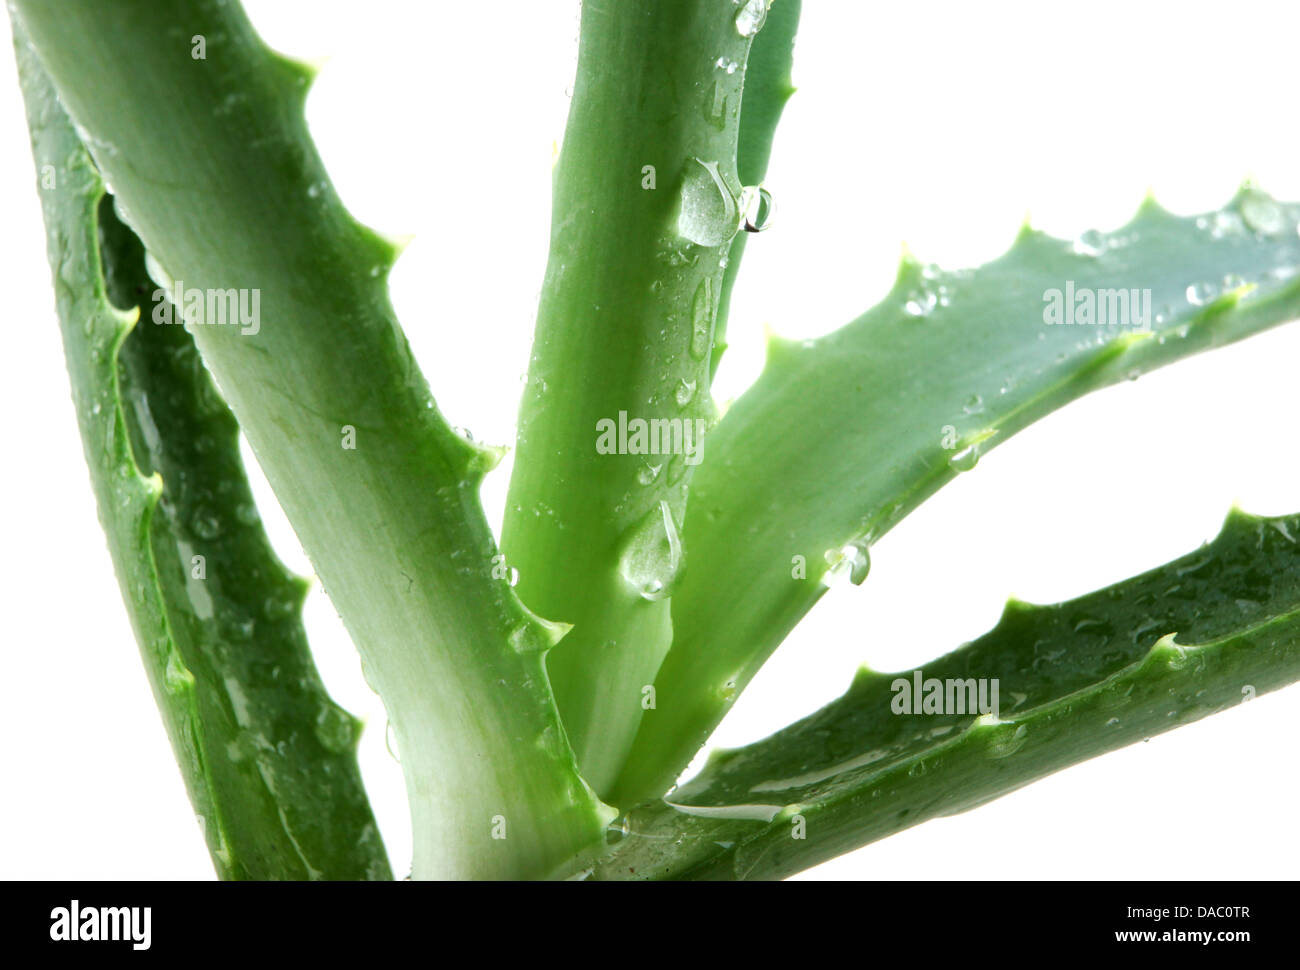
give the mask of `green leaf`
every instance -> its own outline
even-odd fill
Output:
[[[520,575],[519,593],[532,610],[575,626],[548,659],[548,673],[584,775],[599,792],[612,782],[634,737],[648,689],[672,638],[668,600],[689,554],[678,538],[701,434],[713,421],[709,363],[729,252],[740,225],[737,149],[746,59],[766,4],[737,5],[709,0],[660,0],[650,3],[584,4],[573,102],[555,177],[550,257],[541,300],[503,533],[503,548]],[[639,422],[667,429],[672,442],[600,439],[611,426],[637,428]]]
[[[624,806],[666,791],[771,651],[826,590],[822,580],[845,546],[860,581],[869,545],[982,454],[1033,421],[1086,393],[1198,352],[1246,337],[1300,314],[1298,210],[1247,186],[1227,207],[1198,217],[1176,217],[1148,199],[1131,222],[1110,233],[1088,233],[1071,243],[1025,228],[1006,255],[973,271],[948,272],[905,259],[893,289],[879,305],[836,333],[801,343],[772,339],[766,369],[710,436],[706,459],[695,479],[684,533],[692,563],[673,600],[674,644],[656,679],[658,708],[645,717],[626,772],[609,797]],[[1134,289],[1150,292],[1151,326],[1047,325],[1044,293]]]
[[[781,0],[771,5],[764,27],[753,42],[746,69],[737,152],[739,179],[747,186],[760,186],[766,176],[776,129],[786,104],[795,91],[791,74],[795,40],[803,0]],[[719,302],[711,364],[711,376],[715,371],[726,347],[725,330],[730,312],[730,301],[750,233],[741,232],[732,241]]]
[[[58,4],[15,0],[12,9],[117,199],[119,213],[148,249],[152,276],[171,292],[260,294],[260,327],[253,332],[207,320],[185,301],[187,325],[360,652],[368,680],[383,699],[396,737],[411,803],[416,877],[521,877],[545,870],[599,836],[609,815],[580,777],[546,682],[543,656],[561,631],[525,610],[504,577],[494,576],[496,548],[477,496],[482,478],[497,456],[456,434],[439,413],[391,308],[385,279],[396,248],[355,222],[340,203],[309,137],[302,110],[311,74],[266,48],[234,0],[67,0]]]
[[[777,879],[934,817],[965,811],[1062,768],[1177,727],[1300,679],[1300,516],[1257,518],[1234,510],[1215,541],[1165,566],[1071,602],[1044,607],[1012,601],[995,629],[945,657],[899,676],[863,670],[843,697],[761,742],[714,754],[701,773],[663,800],[642,805],[623,818],[624,837],[599,862],[581,864],[580,875],[617,878]],[[916,677],[943,683],[944,713],[897,712]],[[999,711],[975,714],[976,698],[992,702],[995,679]],[[932,688],[911,694],[917,704]]]
[[[116,219],[97,173],[30,50],[16,33],[17,58],[31,125],[61,326],[88,466],[122,591],[155,696],[219,876],[227,879],[391,879],[391,873],[354,757],[361,725],[328,698],[310,656],[299,613],[307,583],[285,571],[267,543],[239,458],[236,423],[218,395],[184,327],[137,325],[129,308],[154,306],[140,242]]]

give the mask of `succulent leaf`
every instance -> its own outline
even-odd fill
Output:
[[[57,4],[17,0],[10,7],[116,198],[120,215],[146,246],[153,278],[168,291],[259,293],[261,322],[255,332],[205,322],[187,308],[186,323],[361,654],[368,680],[384,700],[401,755],[413,816],[416,877],[523,877],[543,870],[599,836],[610,814],[580,778],[546,681],[542,649],[515,649],[518,644],[550,644],[552,634],[521,604],[507,581],[493,576],[496,547],[477,493],[492,458],[442,419],[392,310],[385,281],[397,247],[354,221],[339,201],[308,134],[303,109],[311,71],[266,49],[237,3],[220,0],[71,0]]]
[[[843,697],[755,745],[715,752],[701,773],[663,799],[648,802],[621,819],[622,839],[599,860],[575,862],[570,874],[617,879],[765,879],[785,876],[929,819],[968,810],[1057,770],[1207,716],[1300,679],[1300,516],[1259,518],[1234,510],[1216,540],[1165,566],[1073,601],[1042,607],[1012,601],[994,630],[915,671],[889,674],[863,669]],[[926,713],[934,683],[943,699],[933,713]]]
[[[737,163],[749,50],[766,31],[767,0],[738,5],[707,0],[664,0],[651,4],[584,4],[573,103],[555,175],[551,246],[518,431],[518,447],[503,533],[503,549],[520,574],[519,593],[531,609],[575,627],[548,659],[548,673],[584,775],[599,793],[614,780],[641,719],[648,689],[672,639],[669,599],[691,554],[679,539],[689,486],[715,416],[709,386],[720,301],[732,279],[728,258],[741,225],[743,188]],[[759,173],[774,117],[767,110],[750,126],[751,168]],[[799,5],[783,0],[782,31],[775,45],[788,44]],[[772,97],[755,95],[755,115]],[[604,430],[617,425],[617,435],[602,442]]]
[[[692,561],[673,600],[674,643],[655,681],[659,706],[644,719],[624,776],[608,797],[624,805],[665,792],[740,693],[718,690],[726,682],[740,689],[826,590],[823,579],[843,548],[862,551],[947,482],[971,468],[981,455],[1035,420],[1085,394],[1195,353],[1235,341],[1300,315],[1300,210],[1247,185],[1225,208],[1196,217],[1175,217],[1148,198],[1128,225],[1063,241],[1026,227],[1006,254],[978,269],[949,272],[904,259],[894,288],[881,303],[839,331],[811,341],[771,340],[765,372],[730,409],[710,438],[707,458],[695,478],[683,537]],[[1061,298],[1087,292],[1135,309],[1129,324],[1045,323]],[[805,557],[806,573],[790,568],[795,556]]]
[[[287,571],[272,552],[262,527],[239,458],[236,426],[183,327],[150,324],[154,286],[145,273],[143,248],[116,217],[100,178],[30,50],[18,38],[17,55],[38,170],[53,174],[41,191],[60,321],[88,467],[122,591],[150,682],[217,872],[224,879],[392,879],[389,866],[355,761],[361,725],[328,697],[312,662],[299,614],[307,583]]]

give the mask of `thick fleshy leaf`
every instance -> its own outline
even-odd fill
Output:
[[[519,593],[529,608],[574,627],[546,660],[557,702],[585,778],[601,793],[616,779],[643,714],[649,687],[672,641],[669,598],[691,553],[679,537],[701,438],[715,416],[709,385],[720,302],[733,276],[747,194],[740,176],[762,169],[780,78],[759,77],[751,125],[747,58],[779,16],[774,46],[788,48],[799,5],[785,0],[738,5],[710,0],[658,0],[654,3],[584,4],[574,97],[555,176],[550,257],[543,287],[503,533],[503,549],[519,573]],[[748,149],[745,167],[737,166],[740,138]]]
[[[758,879],[783,877],[928,819],[973,808],[1054,771],[1193,721],[1300,679],[1300,516],[1258,518],[1234,511],[1215,541],[1165,566],[1071,602],[1044,607],[1011,601],[998,625],[986,635],[917,670],[890,675],[863,669],[844,697],[759,743],[715,753],[701,774],[669,795],[630,812],[622,821],[623,838],[598,861],[578,863],[573,875],[617,879]]]
[[[175,312],[145,273],[143,248],[114,215],[98,174],[32,54],[18,36],[17,55],[32,133],[63,339],[90,475],[124,599],[141,648],[145,667],[217,872],[223,878],[280,879],[391,879],[391,872],[360,778],[355,751],[361,726],[328,698],[310,656],[299,612],[307,584],[284,569],[269,546],[241,466],[235,422],[208,375],[185,328],[150,323],[153,311]],[[133,323],[136,307],[146,316],[143,325]]]
[[[1298,209],[1247,186],[1226,208],[1197,217],[1176,217],[1148,199],[1131,222],[1116,230],[1065,241],[1025,228],[1007,254],[977,269],[950,273],[906,259],[891,292],[879,305],[836,333],[802,343],[773,339],[766,369],[709,436],[704,463],[693,484],[684,537],[691,563],[673,601],[674,643],[656,679],[657,708],[645,717],[628,766],[611,797],[624,806],[666,791],[758,668],[826,589],[822,578],[833,568],[862,581],[870,544],[950,479],[974,466],[979,455],[1046,413],[1096,389],[1300,316]],[[1084,323],[1085,293],[1092,302],[1091,323]]]
[[[543,657],[561,632],[523,607],[498,566],[496,544],[481,508],[478,486],[498,455],[473,443],[444,421],[388,300],[387,278],[398,247],[355,222],[338,198],[308,132],[303,108],[313,72],[267,49],[236,0],[13,1],[8,5],[113,193],[119,215],[147,248],[151,278],[174,297],[206,366],[211,371],[361,655],[367,679],[383,699],[400,754],[412,811],[415,877],[523,877],[543,872],[600,836],[610,813],[582,781],[546,680]],[[245,328],[219,313],[232,293],[257,314]]]

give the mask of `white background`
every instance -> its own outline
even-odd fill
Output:
[[[717,394],[735,396],[758,370],[764,324],[790,337],[818,334],[850,320],[885,292],[904,240],[919,258],[952,267],[979,263],[1004,250],[1028,210],[1035,224],[1063,237],[1124,222],[1150,186],[1169,208],[1186,214],[1221,206],[1247,175],[1281,198],[1300,199],[1295,62],[1300,10],[1293,3],[865,3],[860,0],[808,0],[796,54],[797,93],[781,126],[767,184],[779,202],[778,223],[747,248]],[[867,584],[834,592],[776,654],[714,738],[729,745],[760,737],[838,695],[862,660],[883,671],[921,663],[987,630],[1009,594],[1040,603],[1072,597],[1171,559],[1213,536],[1233,500],[1261,515],[1300,511],[1296,448],[1300,410],[1300,327],[1293,325],[1089,397],[999,447],[877,545]],[[576,0],[466,4],[420,0],[248,0],[250,14],[272,44],[300,58],[330,57],[309,102],[309,120],[341,195],[358,217],[384,232],[417,236],[391,277],[395,302],[445,414],[483,440],[509,443],[545,259],[553,146],[562,134],[577,34]],[[62,360],[27,138],[5,23],[0,28],[0,263],[4,297],[3,473],[0,477],[0,878],[212,878],[211,868],[147,688],[93,508]],[[963,816],[925,824],[812,871],[825,878],[1294,877],[1300,853],[1295,817],[1300,689],[1293,688],[1067,771]],[[308,627],[326,681],[338,701],[368,719],[362,764],[396,869],[403,873],[411,850],[399,770],[384,749],[384,715],[328,602],[318,590],[309,598]],[[284,559],[307,571],[292,534],[264,490],[263,509]],[[483,498],[499,522],[509,464],[489,478]]]

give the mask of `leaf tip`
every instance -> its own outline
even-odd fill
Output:
[[[1137,212],[1137,217],[1160,215],[1164,215],[1168,214],[1167,210],[1161,205],[1156,196],[1154,186],[1148,186],[1138,207]]]
[[[794,355],[802,348],[810,345],[812,341],[799,341],[784,337],[777,333],[770,324],[764,323],[765,366],[770,366],[779,361]]]
[[[1033,235],[1035,231],[1032,222],[1032,216],[1030,210],[1026,209],[1022,216],[1021,222],[1017,230],[1014,242],[1017,243],[1021,242],[1025,237]]]

